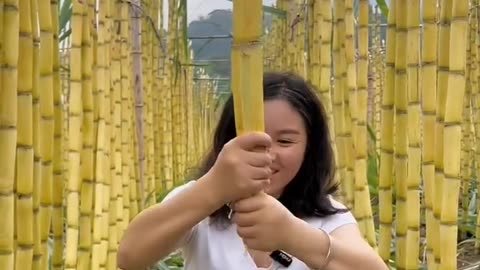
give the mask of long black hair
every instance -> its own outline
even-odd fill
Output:
[[[307,144],[303,163],[297,174],[285,188],[279,199],[280,202],[296,216],[300,218],[313,217],[323,217],[345,211],[335,208],[330,200],[329,195],[335,193],[338,188],[338,184],[334,183],[335,162],[325,110],[311,85],[295,73],[264,73],[263,83],[264,101],[279,99],[287,101],[301,116],[305,124],[307,135]],[[215,130],[212,148],[206,156],[198,171],[197,178],[208,172],[215,162],[224,145],[236,136],[233,96],[230,96],[226,102]],[[226,205],[211,214],[211,220],[229,224],[227,217],[229,209]]]

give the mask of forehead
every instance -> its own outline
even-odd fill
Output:
[[[283,100],[270,100],[265,102],[265,125],[267,132],[276,132],[284,130],[294,130],[303,133],[304,129],[304,124],[303,120],[301,116],[295,108],[290,105],[287,101]]]

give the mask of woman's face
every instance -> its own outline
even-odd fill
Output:
[[[272,171],[271,183],[265,191],[270,195],[279,198],[285,187],[295,176],[299,170],[303,161],[307,143],[307,135],[305,125],[301,116],[287,101],[281,100],[270,100],[265,102],[265,131],[272,139],[272,147],[270,150],[273,160],[271,167]]]

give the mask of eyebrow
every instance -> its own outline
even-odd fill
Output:
[[[279,134],[300,134],[300,132],[298,130],[289,128],[290,129],[283,129],[278,131]]]

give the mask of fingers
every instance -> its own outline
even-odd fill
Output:
[[[237,137],[237,142],[240,147],[248,151],[257,151],[260,149],[266,149],[270,148],[272,144],[272,140],[270,136],[268,134],[261,132],[251,132]]]
[[[237,232],[240,237],[245,241],[246,239],[255,238],[255,227],[253,226],[242,226],[237,223]]]
[[[236,201],[233,206],[233,210],[234,209],[236,213],[247,213],[251,212],[256,211],[262,208],[264,205],[265,200],[264,200],[263,196],[269,196],[262,192],[259,192],[253,196],[240,200]]]
[[[249,165],[256,167],[266,167],[270,166],[272,162],[272,158],[270,154],[266,152],[246,152],[245,155],[246,160]]]
[[[233,216],[232,217],[232,221],[239,227],[248,227],[253,226],[258,223],[258,217],[254,216],[257,214],[255,212],[245,213],[243,213],[235,212]]]
[[[267,180],[271,178],[272,172],[270,168],[268,167],[256,167],[250,169],[250,173],[249,177],[254,180]]]

